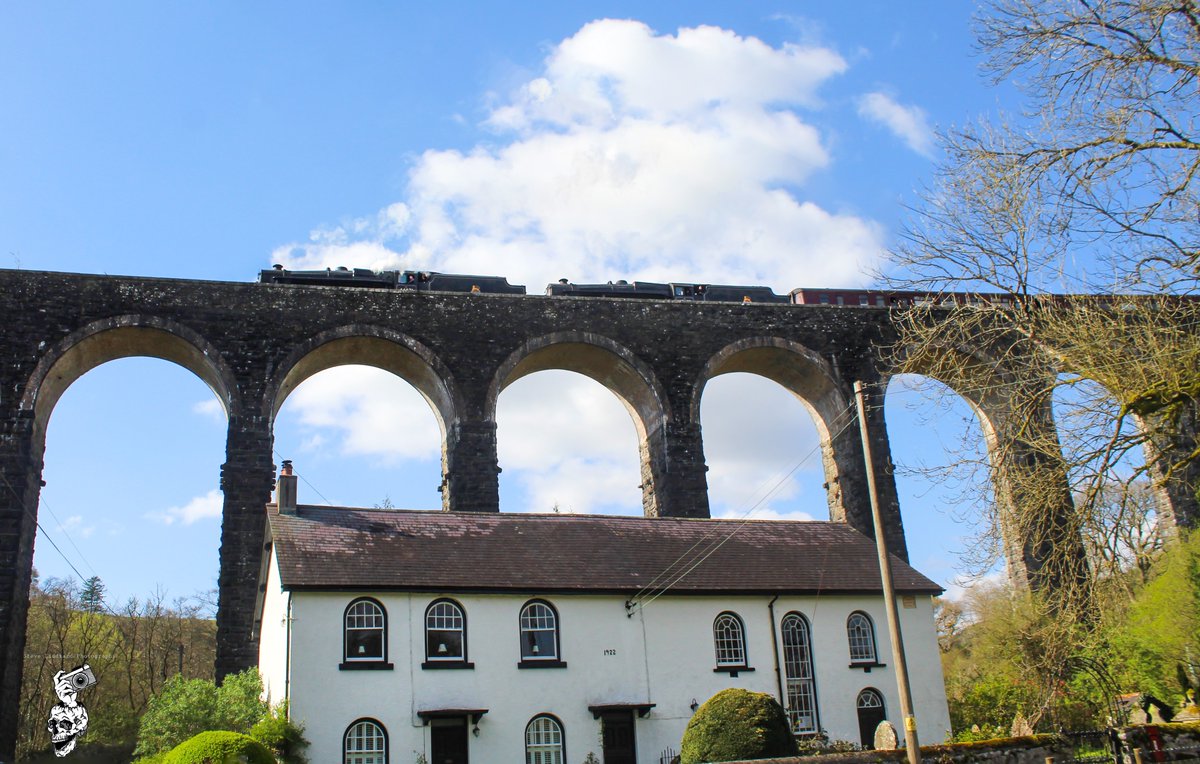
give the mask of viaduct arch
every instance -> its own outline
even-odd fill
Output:
[[[499,512],[495,408],[499,392],[520,377],[546,368],[583,372],[614,392],[631,412],[640,440],[644,510],[648,516],[709,516],[705,459],[699,423],[699,400],[707,380],[727,372],[750,372],[772,379],[796,395],[813,412],[821,437],[831,517],[873,536],[861,446],[848,414],[855,380],[882,390],[891,372],[881,364],[879,349],[892,344],[896,336],[889,311],[828,306],[709,303],[420,292],[120,277],[0,270],[0,468],[0,759],[13,754],[46,423],[57,399],[75,379],[103,362],[137,354],[167,359],[189,369],[212,387],[228,413],[226,456],[219,475],[224,499],[220,556],[217,675],[222,676],[257,662],[257,646],[252,634],[257,576],[263,556],[263,509],[274,487],[273,420],[282,402],[299,383],[319,370],[346,363],[374,365],[410,381],[428,399],[443,431],[443,509],[464,512]],[[882,406],[873,406],[867,414],[887,535],[895,553],[907,559]],[[1013,410],[1013,400],[974,400],[987,415],[998,443],[1009,436],[1002,420]],[[1182,526],[1197,523],[1195,485],[1176,491],[1175,521]],[[1161,448],[1195,449],[1195,426]],[[1014,540],[1036,560],[1038,538]],[[1040,452],[1026,455],[1051,471],[1056,465]],[[1019,571],[1036,586],[1036,571],[1023,562]],[[1053,526],[1055,507],[1046,505],[1047,521]],[[1049,418],[1035,424],[1054,430]]]

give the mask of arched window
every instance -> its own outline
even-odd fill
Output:
[[[794,733],[810,733],[818,731],[817,710],[809,623],[799,613],[789,613],[783,618],[781,626],[787,690],[787,712]]]
[[[521,651],[521,660],[526,661],[559,661],[558,619],[556,612],[549,603],[537,599],[527,603],[521,610],[519,620]]]
[[[550,715],[540,715],[533,718],[526,727],[525,738],[526,764],[563,764],[565,757],[565,746],[563,730],[560,722]]]
[[[387,740],[386,731],[377,721],[370,719],[360,719],[349,726],[344,734],[343,757],[343,764],[387,764]]]
[[[731,612],[724,612],[719,615],[714,622],[714,639],[717,667],[745,667],[747,664],[743,625],[741,619],[735,614]]]
[[[386,662],[386,614],[381,604],[375,600],[367,598],[361,598],[350,602],[344,614],[344,661],[348,663],[357,662]]]
[[[873,624],[869,617],[864,613],[856,611],[850,615],[847,621],[847,631],[851,664],[861,663],[870,664],[876,664],[875,636]]]
[[[879,724],[886,719],[886,711],[882,695],[878,690],[869,687],[863,689],[859,694],[856,702],[860,731],[860,741],[864,749],[874,749],[874,743],[875,731]]]
[[[435,601],[427,608],[425,621],[426,627],[426,658],[428,663],[445,662],[462,663],[466,662],[466,640],[465,636],[466,622],[463,608],[452,600],[444,599]]]

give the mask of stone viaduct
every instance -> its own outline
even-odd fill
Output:
[[[795,394],[813,414],[822,443],[830,517],[873,535],[852,387],[859,380],[879,392],[889,377],[879,351],[895,340],[889,311],[809,305],[733,304],[419,292],[138,278],[0,270],[0,762],[13,757],[33,551],[47,421],[58,399],[73,381],[104,362],[128,356],[151,356],[178,363],[205,381],[224,404],[228,417],[226,460],[219,474],[224,506],[220,553],[217,676],[257,663],[257,646],[252,627],[264,538],[263,510],[274,486],[273,419],[293,388],[318,371],[342,364],[367,364],[391,371],[414,385],[428,400],[443,431],[442,504],[446,511],[497,512],[499,508],[495,407],[500,390],[525,375],[550,368],[584,373],[614,392],[627,406],[639,435],[644,512],[649,516],[708,517],[709,509],[698,405],[706,382],[721,373],[748,372],[771,378]],[[891,550],[907,559],[882,406],[874,404],[868,414],[879,491]],[[1031,541],[1010,538],[1010,571],[1036,584],[1038,551]],[[993,395],[970,400],[985,421],[1005,416],[1007,404]],[[1177,523],[1193,525],[1195,504],[1175,507]]]

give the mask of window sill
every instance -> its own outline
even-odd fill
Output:
[[[352,670],[394,670],[394,664],[384,661],[347,661],[341,663],[338,668],[343,671]]]
[[[886,664],[872,661],[868,662],[858,662],[849,664],[849,668],[854,669],[860,669],[864,671],[864,673],[870,673],[871,669],[877,667],[881,668],[886,667]]]
[[[474,663],[460,660],[454,660],[452,661],[426,661],[421,664],[421,668],[427,670],[474,670]]]
[[[558,660],[522,660],[516,665],[520,669],[533,669],[556,668],[566,668],[568,664],[564,661]]]
[[[736,678],[740,672],[753,672],[757,669],[747,666],[719,666],[713,669],[713,673],[728,673],[731,678]]]

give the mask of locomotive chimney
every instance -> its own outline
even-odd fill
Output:
[[[297,506],[297,479],[293,472],[292,460],[283,460],[282,466],[278,480],[276,497],[277,511],[281,514],[295,515]]]

